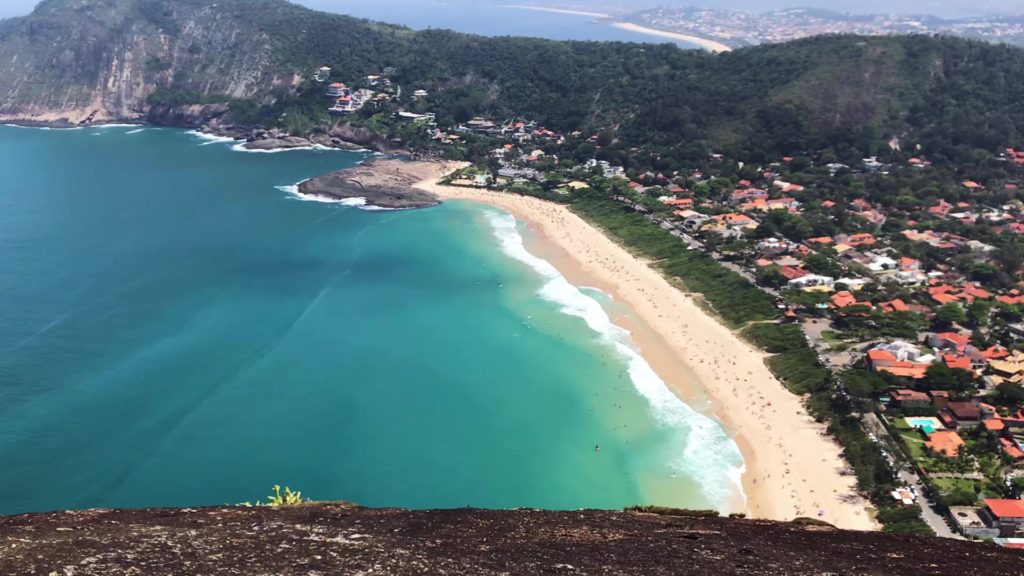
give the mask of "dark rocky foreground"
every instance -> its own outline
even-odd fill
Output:
[[[299,192],[303,194],[342,199],[353,198],[365,198],[367,205],[392,209],[407,209],[434,206],[440,203],[439,199],[432,193],[414,188],[413,184],[428,178],[435,173],[436,167],[430,163],[390,160],[377,160],[348,169],[329,173],[306,181],[299,185]]]
[[[280,508],[221,508],[82,511],[0,517],[0,574],[6,575],[290,575],[386,574],[391,575],[672,575],[862,575],[911,576],[918,575],[1024,575],[1024,553],[984,544],[877,533],[842,531],[818,524],[781,523],[690,515],[595,511],[557,512],[525,510],[493,511],[476,510],[418,511],[361,508],[327,503]]]

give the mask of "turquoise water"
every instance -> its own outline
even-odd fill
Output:
[[[908,425],[914,428],[918,428],[920,429],[929,435],[942,426],[937,419],[929,417],[907,417],[905,419]]]
[[[608,322],[597,299],[587,297],[522,248],[522,230],[506,213],[456,202],[428,210],[388,212],[300,200],[282,190],[300,180],[362,161],[364,154],[333,151],[299,151],[271,154],[243,153],[182,131],[117,127],[62,131],[0,127],[0,487],[0,513],[86,507],[223,504],[262,499],[273,484],[288,485],[315,499],[344,499],[370,506],[608,508],[647,503],[705,508],[734,506],[741,459],[720,426],[679,403],[628,346],[628,338]]]

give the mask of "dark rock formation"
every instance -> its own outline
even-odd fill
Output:
[[[303,194],[341,199],[356,198],[364,198],[369,206],[394,209],[407,209],[434,206],[441,202],[434,194],[413,188],[413,184],[430,177],[433,169],[430,164],[406,162],[399,160],[377,160],[352,168],[334,172],[305,181],[299,185],[299,192]]]
[[[90,575],[327,575],[350,574],[429,575],[683,575],[876,575],[883,576],[948,575],[1016,575],[1024,573],[1024,553],[983,544],[880,533],[841,531],[828,526],[683,515],[596,511],[557,512],[525,510],[495,511],[472,510],[414,511],[357,508],[341,504],[312,504],[281,508],[213,508],[62,512],[0,518],[0,573],[6,576],[59,574]]]

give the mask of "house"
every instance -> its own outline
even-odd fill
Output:
[[[743,214],[733,213],[728,213],[714,217],[717,221],[728,228],[737,229],[756,229],[758,226],[757,222],[748,216]]]
[[[324,82],[330,77],[332,70],[329,66],[323,66],[318,68],[314,75],[314,80],[320,83]]]
[[[885,313],[909,312],[910,308],[902,299],[893,299],[895,300],[880,303],[879,308]]]
[[[832,287],[835,283],[835,279],[831,277],[809,274],[804,276],[790,280],[787,284],[787,289],[797,289],[807,291],[817,291],[822,290],[831,291]]]
[[[975,507],[969,507],[957,506],[949,508],[950,516],[956,525],[957,530],[962,534],[968,537],[977,538],[994,538],[999,536],[999,529],[989,525],[990,519],[987,515],[983,513],[983,509]]]
[[[348,94],[348,89],[345,84],[340,82],[336,82],[329,85],[327,92],[327,95],[336,98],[344,96]]]
[[[982,511],[982,518],[987,520],[986,524],[999,530],[999,535],[1003,537],[1012,537],[1024,531],[1024,501],[1012,499],[985,499]]]
[[[939,418],[946,427],[950,429],[956,429],[962,427],[971,427],[978,426],[981,421],[981,412],[980,407],[977,402],[949,402],[944,409],[939,412]]]
[[[682,210],[686,210],[694,208],[694,202],[692,198],[674,198],[663,201],[663,203],[676,209]]]
[[[1010,382],[1019,383],[1024,381],[1024,352],[1017,350],[1005,358],[990,360],[988,366],[990,373],[990,377],[995,385],[1005,382]]]
[[[811,273],[801,267],[796,266],[782,265],[779,270],[780,274],[789,281],[791,281],[806,277],[811,275]]]
[[[960,449],[964,446],[964,442],[960,436],[954,431],[948,430],[936,430],[929,435],[925,444],[935,452],[946,456],[952,458],[956,457],[959,453]]]
[[[970,343],[971,335],[952,332],[945,332],[943,333],[931,334],[928,338],[928,342],[930,346],[936,349],[962,353],[966,350]]]
[[[420,89],[413,92],[413,98],[419,100],[417,99],[427,98],[429,94],[426,90]]]
[[[891,401],[894,406],[901,409],[923,409],[930,408],[932,404],[931,400],[926,393],[914,391],[909,389],[902,389],[894,391],[891,395]]]
[[[698,213],[685,217],[683,224],[684,229],[691,232],[695,232],[701,229],[707,222],[711,220],[711,217],[707,215]]]
[[[950,403],[950,394],[946,391],[939,391],[933,390],[928,392],[928,395],[936,411],[941,411]]]
[[[932,355],[923,353],[918,347],[904,341],[892,341],[894,342],[880,344],[868,351],[865,361],[869,370],[876,372],[886,372],[896,376],[914,379],[923,379],[927,370],[934,362],[936,358]]]

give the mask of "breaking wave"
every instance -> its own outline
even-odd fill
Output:
[[[717,421],[694,410],[675,395],[635,348],[628,331],[614,324],[600,303],[573,285],[549,262],[533,255],[526,248],[513,215],[487,210],[485,214],[505,255],[528,265],[546,280],[538,293],[543,298],[558,305],[561,312],[580,318],[613,350],[625,361],[633,386],[647,401],[659,425],[679,431],[679,439],[684,447],[679,458],[669,464],[673,470],[696,480],[708,500],[725,511],[736,494],[743,495],[741,479],[745,469],[743,457],[736,444]]]

